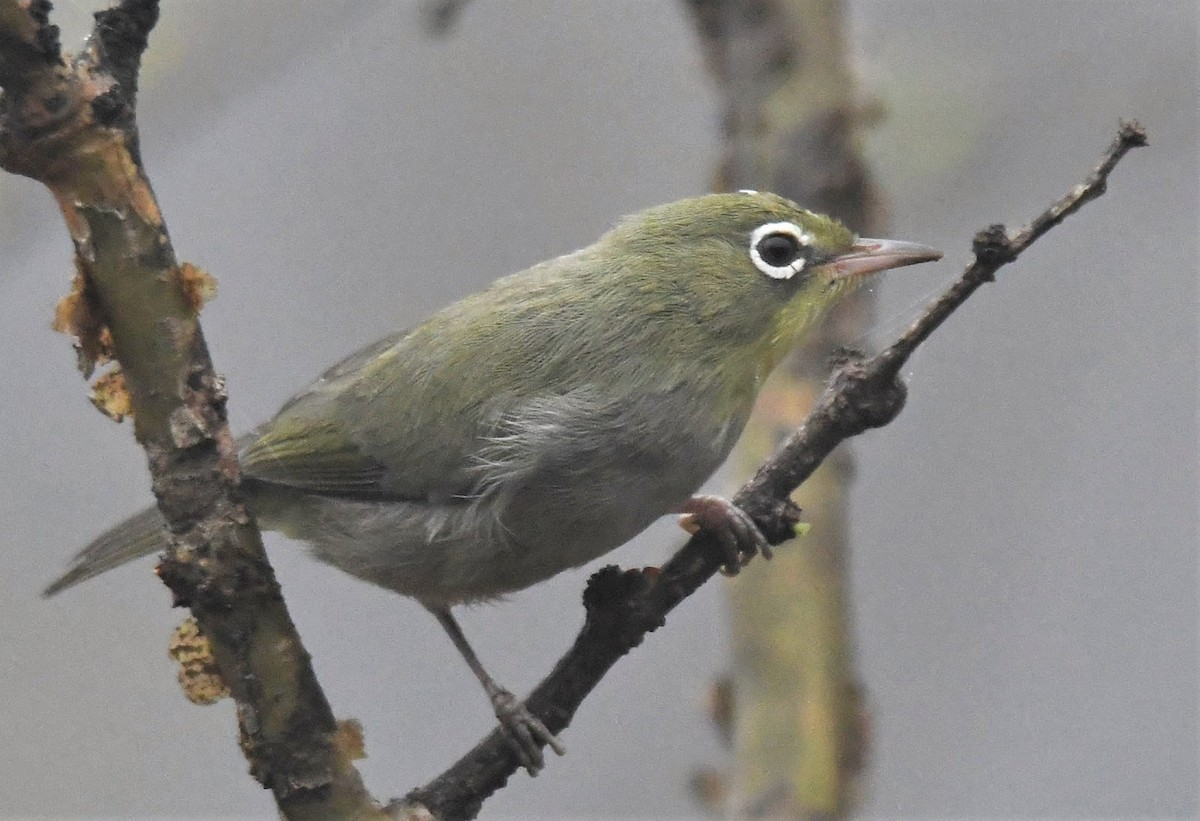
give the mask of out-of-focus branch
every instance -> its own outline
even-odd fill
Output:
[[[729,707],[722,730],[732,749],[732,766],[710,780],[719,786],[721,810],[735,814],[792,818],[844,816],[851,811],[867,749],[865,690],[855,670],[849,598],[849,499],[853,470],[850,448],[842,448],[793,496],[811,527],[807,537],[770,566],[754,565],[726,583],[733,661],[727,684]],[[861,151],[859,134],[863,116],[845,33],[846,12],[842,0],[687,0],[710,77],[722,103],[722,154],[715,181],[717,189],[766,189],[841,220],[854,232],[867,236],[886,236],[878,194]],[[730,463],[730,491],[747,478],[803,420],[823,386],[832,355],[866,335],[873,310],[874,292],[863,288],[835,307],[816,333],[788,357],[766,385]]]
[[[75,248],[77,290],[60,314],[61,323],[76,336],[83,371],[117,362],[107,375],[106,394],[129,392],[115,404],[131,406],[137,438],[146,451],[158,504],[174,537],[158,571],[180,605],[190,607],[237,702],[243,748],[256,778],[273,791],[280,810],[289,818],[382,817],[382,812],[364,789],[346,746],[338,743],[337,726],[290,619],[258,533],[239,498],[236,452],[226,421],[224,386],[214,371],[198,320],[195,267],[179,265],[139,154],[135,111],[138,65],[158,16],[157,0],[126,0],[96,15],[92,34],[79,55],[61,55],[47,0],[0,0],[0,168],[44,182],[59,203]]]
[[[1051,227],[1105,190],[1109,173],[1130,149],[1146,144],[1146,134],[1137,123],[1122,123],[1118,135],[1088,179],[1013,234],[997,224],[979,233],[974,240],[975,259],[956,282],[896,342],[873,357],[846,362],[833,375],[806,420],[733,499],[752,516],[771,544],[781,543],[792,536],[798,512],[788,497],[841,442],[866,430],[888,424],[903,408],[907,388],[897,377],[911,353],[982,284],[992,281],[999,269],[1016,258]],[[700,533],[685,545],[660,569],[622,571],[610,566],[593,575],[584,594],[585,623],[573,646],[525,702],[555,735],[563,731],[587,695],[622,656],[641,643],[645,634],[660,627],[671,610],[717,572],[723,559],[719,546]],[[521,765],[497,729],[439,777],[408,794],[405,805],[421,805],[443,819],[473,818],[486,801]]]
[[[470,0],[423,0],[421,7],[421,12],[426,30],[431,34],[438,36],[446,35],[452,30]]]

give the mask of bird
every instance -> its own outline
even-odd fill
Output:
[[[685,198],[621,218],[593,244],[515,273],[343,359],[238,442],[242,494],[260,526],[306,543],[316,558],[360,579],[417,600],[437,619],[482,686],[521,766],[534,775],[544,766],[544,745],[563,755],[563,743],[486,671],[451,611],[454,606],[497,599],[590,561],[623,544],[663,515],[678,514],[688,531],[709,530],[721,546],[724,569],[734,573],[753,554],[770,550],[751,518],[729,501],[697,492],[733,449],[769,372],[816,326],[823,313],[874,273],[941,258],[941,253],[919,243],[858,237],[839,222],[775,194],[746,190]],[[75,557],[68,570],[45,590],[48,596],[141,556],[165,550],[169,537],[157,508],[150,508],[105,532]]]

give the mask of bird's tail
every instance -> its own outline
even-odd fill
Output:
[[[107,531],[74,557],[68,570],[45,589],[43,596],[51,596],[61,591],[135,559],[165,550],[167,542],[163,518],[156,507],[151,507]]]

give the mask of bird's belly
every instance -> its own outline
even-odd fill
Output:
[[[494,449],[484,451],[476,487],[470,497],[450,497],[441,502],[371,501],[316,495],[262,486],[252,504],[263,525],[309,543],[316,557],[357,577],[435,606],[496,597],[535,584],[569,568],[580,566],[627,542],[661,516],[677,510],[722,462],[741,429],[744,413],[711,427],[704,404],[690,391],[647,393],[642,403],[609,403],[584,395],[558,399],[571,413],[555,406],[538,408],[514,420]]]
[[[533,585],[569,568],[580,566],[627,542],[661,516],[678,509],[716,465],[703,464],[689,470],[638,474],[624,471],[619,478],[599,474],[594,482],[561,484],[548,477],[546,483],[530,484],[491,497],[443,504],[362,501],[305,494],[260,494],[253,507],[263,526],[308,543],[315,557],[356,577],[434,606],[494,598]]]

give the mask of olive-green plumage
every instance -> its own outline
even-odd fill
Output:
[[[905,243],[858,239],[839,223],[770,194],[744,192],[685,199],[627,217],[592,245],[513,275],[342,361],[245,440],[241,455],[246,495],[261,524],[308,542],[319,558],[361,578],[411,596],[442,614],[455,603],[501,596],[593,559],[627,540],[663,514],[679,510],[732,449],[767,374],[828,307],[870,272],[936,258],[930,249]],[[110,531],[86,549],[52,592],[164,546],[158,515],[149,511]]]
[[[663,206],[627,219],[591,246],[503,279],[334,368],[314,388],[291,402],[242,455],[246,475],[312,491],[413,499],[470,494],[479,468],[472,456],[493,432],[488,428],[520,412],[522,405],[590,390],[600,402],[633,400],[684,389],[704,404],[696,422],[716,429],[748,414],[761,380],[843,288],[817,276],[787,283],[766,278],[752,268],[745,248],[751,230],[766,221],[801,220],[829,256],[850,248],[854,237],[836,221],[803,212],[773,196],[720,195]]]

